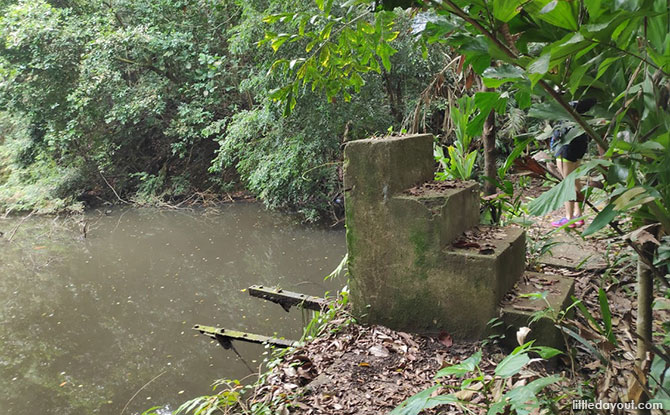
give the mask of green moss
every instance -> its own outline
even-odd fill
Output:
[[[426,231],[420,230],[415,230],[410,233],[410,241],[412,244],[414,252],[414,265],[417,271],[416,275],[423,279],[427,279],[427,272],[430,264],[428,251],[429,247],[429,237]]]
[[[433,328],[426,325],[425,321],[431,321],[425,316],[434,316],[438,314],[435,306],[435,302],[430,300],[432,294],[430,288],[426,285],[422,285],[412,296],[408,296],[406,291],[396,291],[394,295],[394,299],[392,303],[392,312],[388,314],[394,317],[395,327],[402,327],[408,330],[415,331],[421,331]]]

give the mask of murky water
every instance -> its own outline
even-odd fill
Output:
[[[121,414],[137,414],[153,406],[163,406],[167,413],[188,399],[211,392],[211,383],[218,378],[242,378],[250,372],[232,350],[226,350],[190,329],[196,323],[269,334],[276,333],[296,340],[301,334],[303,319],[301,311],[284,312],[281,307],[250,297],[242,290],[252,284],[278,285],[290,290],[319,295],[337,290],[343,281],[323,281],[323,277],[337,266],[345,252],[343,232],[302,226],[285,216],[268,212],[256,204],[234,204],[214,213],[131,209],[87,214],[88,234],[84,239],[74,222],[65,223],[46,218],[31,218],[21,223],[11,243],[6,241],[21,219],[0,220],[0,278],[0,413],[16,415],[53,414]],[[250,365],[257,366],[265,349],[261,346],[236,343],[236,348]]]

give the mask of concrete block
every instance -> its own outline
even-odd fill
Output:
[[[433,136],[429,134],[401,137],[389,137],[381,139],[368,139],[351,141],[346,144],[344,152],[344,187],[348,190],[348,194],[355,194],[359,199],[368,201],[379,200],[386,201],[394,194],[405,190],[417,184],[433,179],[436,165],[433,155]]]
[[[349,257],[350,295],[354,315],[362,322],[381,324],[393,329],[430,334],[445,330],[457,339],[475,339],[483,334],[490,319],[498,315],[498,303],[523,272],[525,255],[525,233],[516,227],[493,231],[483,227],[478,228],[487,239],[485,251],[456,249],[451,244],[467,230],[469,236],[479,220],[479,188],[476,182],[432,182],[435,166],[432,150],[433,138],[429,135],[350,141],[345,148],[344,176],[347,248]]]
[[[522,281],[516,287],[515,294],[512,299],[505,301],[500,312],[500,317],[503,323],[502,329],[505,334],[505,343],[510,347],[517,347],[516,332],[521,327],[527,326],[532,329],[525,341],[536,339],[535,345],[548,346],[561,349],[566,349],[561,331],[553,324],[559,310],[565,310],[572,302],[571,297],[574,293],[574,282],[572,278],[554,275],[526,272]],[[542,293],[547,292],[546,300],[520,297],[520,294]],[[545,317],[531,323],[536,313],[546,313]]]

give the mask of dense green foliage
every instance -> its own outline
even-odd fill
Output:
[[[424,78],[443,62],[426,60],[413,50],[407,36],[401,36],[392,43],[401,51],[394,59],[394,70],[357,77],[360,94],[348,103],[326,99],[306,88],[295,88],[293,115],[283,119],[282,110],[269,99],[288,78],[276,71],[267,72],[271,62],[305,47],[298,42],[276,54],[270,47],[258,47],[268,28],[283,30],[279,21],[267,26],[261,21],[265,15],[297,10],[308,14],[317,8],[311,1],[294,2],[264,1],[46,1],[5,1],[0,22],[0,106],[3,110],[0,149],[0,205],[1,209],[54,211],[65,208],[77,200],[91,203],[121,199],[142,202],[183,200],[200,191],[219,194],[242,184],[270,206],[299,210],[312,221],[330,210],[330,202],[341,187],[336,168],[342,141],[386,131],[390,126],[398,130],[408,107],[405,103],[420,92]],[[365,16],[374,25],[375,14]]]

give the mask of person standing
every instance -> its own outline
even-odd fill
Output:
[[[551,140],[551,148],[556,157],[556,163],[563,179],[579,167],[581,160],[587,152],[588,144],[588,138],[585,133],[578,136],[566,144],[561,144],[561,139],[570,131],[571,127],[565,126],[560,123],[553,129]],[[573,220],[582,216],[582,211],[580,202],[574,200],[565,202],[565,216],[562,218],[551,223],[553,227],[560,227],[565,225]],[[588,111],[596,104],[596,99],[588,98],[583,100],[573,101],[569,103],[579,114],[583,114]],[[584,225],[584,221],[580,219],[567,226],[571,228],[580,227]],[[575,180],[575,185],[577,196],[581,191],[581,184],[579,180]]]

